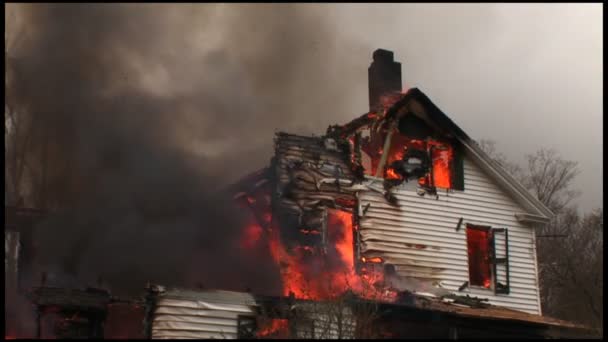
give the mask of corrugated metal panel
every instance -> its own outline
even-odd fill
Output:
[[[394,193],[399,201],[399,207],[389,205],[382,195],[374,190],[359,192],[360,207],[370,206],[360,220],[361,253],[366,257],[381,257],[388,263],[394,264],[397,272],[401,276],[415,278],[431,283],[439,282],[443,287],[455,293],[472,295],[490,299],[490,303],[536,314],[540,314],[536,264],[536,252],[533,229],[522,224],[516,219],[515,214],[525,212],[518,204],[506,195],[495,183],[466,157],[464,167],[465,191],[446,192],[438,189],[439,198],[417,195],[415,191],[404,188],[394,189]],[[466,223],[491,226],[495,228],[509,228],[509,252],[510,294],[504,295],[483,289],[468,288],[460,293],[456,291],[464,282],[469,280],[466,238]],[[504,240],[497,234],[497,255],[504,255]],[[499,279],[505,279],[505,267],[499,267],[497,271]],[[461,216],[464,220],[460,230],[455,230]]]
[[[225,339],[238,339],[238,323],[239,317],[254,317],[255,298],[249,294],[225,291],[200,291],[175,290],[165,292],[158,296],[155,302],[152,325],[152,339],[169,339],[173,338],[196,339],[218,338]]]

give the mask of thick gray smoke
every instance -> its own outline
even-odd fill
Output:
[[[172,285],[191,286],[199,282],[209,287],[273,291],[278,288],[278,271],[264,251],[242,252],[239,243],[244,222],[240,210],[219,194],[222,186],[268,163],[275,129],[312,133],[326,113],[335,109],[331,91],[321,93],[316,87],[330,90],[339,87],[328,72],[340,64],[334,56],[322,7],[279,5],[260,6],[207,4],[189,5],[109,5],[32,5],[9,6],[16,20],[6,29],[13,42],[7,54],[10,79],[5,96],[22,122],[31,123],[31,130],[20,139],[26,142],[32,187],[43,190],[33,194],[30,203],[58,209],[58,213],[36,228],[36,258],[43,261],[39,270],[71,275],[80,283],[93,283],[100,275],[114,292],[137,293],[149,281]]]

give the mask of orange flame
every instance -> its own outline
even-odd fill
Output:
[[[256,246],[263,234],[263,229],[258,225],[253,223],[245,227],[244,234],[241,239],[241,247],[245,248],[250,249]]]
[[[279,231],[275,229],[271,233],[269,243],[271,254],[276,263],[280,266],[283,283],[283,295],[287,296],[293,294],[296,298],[318,300],[335,298],[349,290],[365,298],[376,299],[393,300],[394,296],[384,293],[375,287],[377,283],[382,282],[383,276],[381,272],[368,272],[359,276],[355,271],[353,232],[353,218],[351,213],[339,210],[328,210],[327,223],[328,245],[325,252],[319,249],[308,246],[298,246],[288,251],[281,241]],[[381,258],[371,258],[372,262],[382,262]]]
[[[386,171],[386,177],[384,178],[391,179],[399,179],[402,177],[398,174],[397,174],[393,168],[388,168]]]
[[[378,257],[367,258],[363,257],[360,259],[365,263],[381,263],[383,262],[382,258]]]
[[[287,337],[288,329],[288,319],[271,319],[268,325],[260,328],[257,333],[257,337],[263,337],[271,335],[280,335],[276,337]]]
[[[435,147],[432,152],[433,165],[432,167],[434,186],[441,188],[448,188],[446,189],[452,188],[450,163],[453,158],[453,149],[450,145],[431,140],[428,144],[430,149],[431,146]]]

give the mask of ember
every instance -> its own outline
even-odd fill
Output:
[[[382,258],[377,257],[369,258],[362,257],[361,260],[365,263],[381,263],[383,262]]]
[[[261,327],[257,333],[257,337],[277,337],[284,338],[288,336],[288,319],[272,319],[268,321],[268,325],[264,327]]]

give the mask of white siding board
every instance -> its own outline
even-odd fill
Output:
[[[466,245],[456,245],[450,240],[456,238],[461,238],[462,236],[453,235],[448,237],[439,235],[441,233],[413,230],[399,232],[382,230],[377,232],[366,232],[362,239],[364,241],[370,240],[371,241],[377,240],[384,241],[387,245],[391,245],[401,247],[412,248],[405,245],[406,243],[413,244],[417,243],[422,244],[426,243],[429,248],[436,248],[441,247],[466,250]],[[512,250],[523,253],[531,253],[532,246],[523,241],[519,242],[509,240],[509,250]],[[504,253],[505,247],[503,241],[500,245],[496,245],[496,248],[499,252]],[[416,234],[416,237],[412,239],[411,234]]]
[[[177,338],[202,339],[213,338],[222,338],[233,339],[237,338],[238,324],[238,316],[255,316],[253,306],[233,302],[180,298],[170,298],[162,297],[156,300],[152,323],[152,339]]]
[[[519,223],[513,216],[513,220],[507,215],[508,219],[502,219],[493,217],[487,218],[483,218],[471,212],[467,212],[463,211],[456,215],[453,213],[450,215],[446,215],[446,213],[438,212],[433,213],[432,210],[424,211],[414,207],[408,207],[408,210],[415,210],[416,212],[411,214],[411,218],[403,220],[400,224],[412,219],[417,219],[423,222],[427,220],[426,224],[430,227],[442,223],[446,226],[451,226],[451,230],[455,230],[458,221],[461,216],[467,221],[464,222],[476,224],[492,225],[495,227],[510,227],[516,235],[519,232],[526,232],[523,230],[518,230],[517,227]],[[370,219],[372,213],[369,209],[362,221],[363,222]],[[386,215],[386,219],[395,221],[399,216],[393,215],[391,218],[390,214]],[[428,222],[429,216],[434,217],[433,222]]]
[[[509,228],[509,259],[510,293],[506,295],[497,295],[492,291],[467,287],[463,292],[489,299],[490,303],[536,314],[540,314],[536,260],[533,229],[520,223],[515,217],[515,213],[525,213],[524,209],[512,199],[490,178],[466,157],[464,163],[464,174],[465,190],[447,193],[439,189],[439,201],[433,196],[418,196],[414,190],[397,189],[393,192],[399,203],[399,207],[395,207],[386,202],[382,195],[374,191],[363,191],[359,193],[361,209],[370,204],[360,222],[361,253],[367,257],[378,256],[395,265],[398,273],[404,276],[438,280],[447,289],[456,293],[463,282],[468,281],[468,260],[466,242],[466,223],[488,225],[494,228]],[[504,241],[501,234],[496,234],[497,257],[504,256]],[[498,266],[498,279],[504,282],[506,268]],[[464,220],[459,231],[455,230],[461,216]],[[422,244],[427,248],[414,248]]]
[[[197,324],[211,324],[231,326],[235,326],[235,318],[229,319],[227,318],[209,317],[187,316],[169,315],[155,315],[155,322],[177,322]]]
[[[404,219],[400,221],[387,215],[388,219],[374,219],[370,220],[371,224],[378,227],[378,231],[408,234],[408,237],[412,233],[423,233],[430,235],[439,234],[436,236],[444,236],[453,235],[448,238],[453,238],[457,235],[461,235],[464,236],[464,220],[460,232],[455,230],[457,223],[451,221],[444,223],[438,221],[431,224],[427,223],[424,218],[416,219]],[[518,241],[524,244],[529,244],[532,246],[530,241],[527,237],[526,231],[519,231],[514,229],[512,233],[509,229],[509,243]],[[368,218],[360,220],[363,222],[370,219]]]
[[[239,313],[237,312],[220,311],[214,310],[207,310],[195,309],[183,308],[175,307],[177,308],[163,307],[158,307],[155,312],[157,314],[177,315],[184,316],[189,316],[212,317],[217,317],[233,319],[237,319]]]
[[[372,247],[368,244],[364,244],[363,246],[368,253],[370,257],[379,256],[387,260],[405,260],[411,264],[420,262],[421,261],[426,261],[435,265],[440,264],[453,267],[457,267],[460,266],[468,269],[468,260],[466,254],[463,258],[461,254],[453,253],[448,254],[443,251],[432,251],[429,253],[421,251],[402,251],[397,249],[389,248],[384,249],[377,245],[372,245]],[[510,273],[517,274],[527,274],[534,278],[535,276],[534,272],[525,269],[533,267],[533,264],[525,264],[521,263],[519,267],[511,267]],[[384,252],[374,253],[374,251],[386,251]]]

